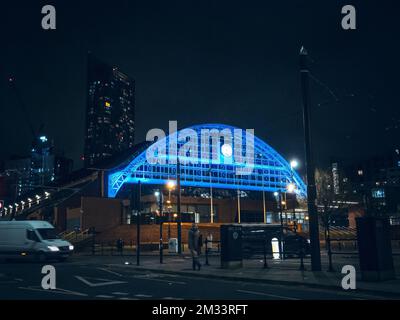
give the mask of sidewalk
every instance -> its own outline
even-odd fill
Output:
[[[302,285],[312,287],[330,289],[343,290],[341,286],[341,281],[344,275],[340,273],[342,265],[351,264],[351,260],[341,264],[337,262],[334,267],[336,271],[332,272],[326,271],[328,265],[324,263],[323,271],[312,273],[309,258],[304,263],[306,271],[299,271],[299,259],[277,260],[268,260],[268,268],[264,269],[264,263],[263,259],[243,260],[243,268],[237,269],[222,269],[220,266],[220,260],[219,256],[213,256],[209,257],[209,266],[205,265],[205,256],[200,257],[203,265],[200,271],[192,271],[192,265],[191,258],[185,255],[181,256],[164,256],[164,263],[160,264],[158,255],[141,256],[140,262],[140,266],[136,265],[136,256],[102,257],[95,257],[101,259],[109,265],[161,273],[177,274],[185,276],[192,276],[234,281],[257,282],[286,285]],[[362,292],[379,295],[379,293],[390,295],[400,298],[400,279],[377,282],[367,282],[361,281],[358,272],[357,277],[357,291]],[[127,262],[131,263],[128,265],[124,264]]]

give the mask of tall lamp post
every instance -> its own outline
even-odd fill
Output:
[[[275,192],[274,193],[275,198],[276,197],[278,209],[279,209],[280,225],[280,236],[278,240],[279,244],[279,253],[280,259],[283,259],[284,255],[283,254],[283,231],[284,225],[283,221],[282,202],[282,196],[281,191],[277,191]]]
[[[167,200],[168,206],[168,239],[170,239],[171,235],[170,222],[171,224],[171,210],[172,206],[171,199],[171,192],[175,187],[175,183],[173,180],[169,180],[167,183],[168,193],[168,202]]]
[[[136,228],[136,237],[137,235],[136,244],[136,257],[138,267],[140,264],[140,228],[141,224],[140,220],[141,216],[141,183],[139,179],[138,183],[137,198],[136,196],[137,205],[136,203],[137,209]]]
[[[301,84],[303,108],[304,135],[305,141],[305,155],[306,165],[307,187],[307,198],[309,221],[310,247],[311,249],[311,265],[312,271],[321,271],[321,261],[319,236],[318,216],[315,201],[316,203],[315,169],[311,149],[310,117],[310,112],[309,107],[310,103],[309,84],[309,72],[307,62],[308,55],[306,50],[303,46],[300,51],[300,66]]]
[[[295,197],[293,200],[293,222],[294,232],[297,233],[297,223],[295,207]],[[298,161],[294,159],[290,161],[291,172],[293,182],[294,181],[294,171],[298,166]],[[293,183],[288,184],[287,189],[289,193],[293,193],[294,194],[296,187],[297,186]]]
[[[209,171],[209,175],[210,191],[210,222],[213,223],[214,223],[214,218],[213,201],[213,197],[212,180],[212,171],[210,167]]]
[[[181,220],[181,183],[180,178],[181,180],[180,173],[180,161],[178,157],[177,162],[177,187],[178,191],[177,198],[177,216],[178,214],[177,221],[177,232],[178,250],[178,254],[182,254],[182,239]]]

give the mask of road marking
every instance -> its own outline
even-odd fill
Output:
[[[110,273],[114,275],[116,275],[120,277],[123,277],[123,275],[119,273],[113,271],[105,268],[97,268],[97,269]]]
[[[127,295],[130,293],[122,292],[112,292],[113,295]]]
[[[81,281],[87,285],[91,287],[95,287],[111,285],[117,284],[128,283],[125,281],[117,281],[108,279],[94,278],[88,277],[84,278],[81,276],[76,276],[74,277]],[[94,280],[98,281],[96,282],[98,283],[89,281],[88,279]]]
[[[114,296],[104,295],[97,295],[94,297],[98,298],[102,298],[109,299],[114,298]]]
[[[133,298],[126,297],[117,298],[120,300],[139,300],[141,299]]]
[[[48,290],[42,289],[39,287],[18,287],[18,289],[29,290],[34,291],[38,291],[55,293],[72,295],[81,296],[87,296],[89,295],[79,292],[77,292],[64,289],[58,288],[54,290]]]
[[[182,298],[168,297],[164,297],[161,299],[166,300],[185,300]]]
[[[152,281],[165,282],[171,284],[177,284],[186,285],[186,282],[178,281],[167,280],[163,279],[157,279],[152,277],[156,277],[157,276],[153,276],[149,277],[148,275],[137,275],[132,277],[135,278],[139,279]]]
[[[265,292],[260,292],[252,291],[242,290],[238,289],[240,290],[235,290],[238,292],[251,294],[256,295],[260,295],[267,296],[280,299],[295,300],[301,300],[296,298],[290,297],[277,295],[264,293]]]
[[[152,297],[152,295],[140,294],[136,294],[135,297],[139,297],[148,298]]]

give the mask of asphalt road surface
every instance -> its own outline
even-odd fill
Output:
[[[42,279],[45,275],[41,273],[43,264],[26,262],[4,262],[0,264],[0,300],[24,299],[59,300],[101,299],[118,300],[133,300],[152,299],[163,300],[200,299],[279,300],[320,299],[329,300],[358,299],[393,299],[393,296],[384,296],[346,291],[312,288],[304,286],[278,285],[211,279],[134,270],[131,266],[122,264],[110,264],[82,257],[75,257],[69,261],[61,263],[51,262],[46,263],[54,266],[56,271],[56,289],[44,290],[41,285]]]

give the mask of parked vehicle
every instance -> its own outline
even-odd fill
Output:
[[[275,237],[279,241],[280,238],[283,242],[283,251],[286,257],[291,257],[298,256],[302,253],[307,256],[310,252],[310,247],[308,239],[301,235],[293,232],[286,227],[282,228],[282,238],[281,235],[281,228],[280,224],[241,224],[242,228],[242,240],[243,258],[249,258],[254,255],[259,255],[264,253],[264,243],[266,254],[272,254],[272,241]]]
[[[0,221],[0,258],[4,259],[17,258],[23,258],[25,259],[32,258],[38,261],[44,261],[48,259],[56,259],[62,261],[68,258],[72,253],[74,249],[73,245],[67,241],[60,239],[54,227],[49,222],[43,221],[30,221]]]

